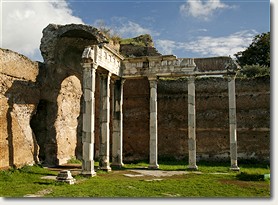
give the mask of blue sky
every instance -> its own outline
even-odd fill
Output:
[[[161,54],[173,54],[179,57],[189,57],[232,56],[237,52],[243,50],[250,45],[254,36],[261,33],[270,31],[270,0],[243,0],[239,1],[227,0],[194,0],[172,1],[160,1],[156,0],[148,1],[109,1],[79,0],[0,0],[1,4],[1,47],[10,49],[21,53],[34,60],[42,61],[39,49],[40,40],[42,36],[42,29],[50,23],[64,24],[73,23],[79,23],[88,24],[97,27],[101,21],[114,32],[122,37],[127,38],[135,37],[141,34],[150,34],[153,38],[155,46]]]

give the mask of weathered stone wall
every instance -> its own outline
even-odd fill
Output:
[[[236,79],[236,86],[237,113],[238,133],[238,155],[239,159],[247,159],[269,161],[270,153],[270,81],[268,76],[263,78],[249,79]],[[198,160],[229,160],[229,128],[228,86],[227,79],[215,78],[196,78],[196,102],[197,146],[197,156]],[[166,157],[171,157],[181,159],[188,157],[187,130],[187,79],[171,80],[167,80],[159,80],[158,85],[158,146],[159,158]],[[147,78],[140,80],[126,80],[124,90],[124,161],[148,159],[149,151],[149,86]]]
[[[82,158],[81,128],[82,122],[81,112],[82,106],[81,73],[82,69],[78,61],[82,51],[81,46],[71,50],[71,46],[79,41],[74,38],[65,37],[61,40],[64,47],[68,47],[65,63],[57,64],[38,64],[21,55],[11,51],[2,49],[0,51],[1,62],[0,79],[0,145],[1,149],[0,158],[0,168],[30,164],[39,161],[51,165],[63,164],[72,157]],[[236,86],[238,135],[238,159],[253,159],[263,161],[269,161],[270,153],[270,81],[269,77],[251,79],[236,79]],[[207,160],[229,160],[228,88],[227,79],[217,78],[196,78],[197,158]],[[182,159],[186,160],[188,156],[187,131],[187,79],[160,79],[158,83],[158,147],[159,159],[164,157]],[[124,102],[123,106],[124,128],[124,144],[123,148],[124,162],[136,160],[145,160],[149,158],[149,85],[148,78],[140,79],[126,80],[124,87]],[[97,71],[96,80],[95,158],[99,157],[99,99],[99,75]],[[113,92],[111,93],[110,105],[112,105]],[[110,125],[110,132],[112,137],[113,127]],[[113,87],[111,82],[111,92]]]
[[[32,164],[37,162],[39,149],[35,136],[30,126],[30,121],[33,115],[36,111],[40,96],[40,91],[36,83],[36,79],[39,72],[39,63],[33,62],[24,56],[12,51],[4,49],[0,49],[0,125],[0,168],[17,167],[27,164]]]
[[[8,50],[0,49],[0,168],[30,164],[39,161],[47,166],[62,164],[72,157],[82,158],[82,112],[82,67],[80,63],[83,50],[87,46],[107,42],[106,38],[97,29],[84,25],[68,25],[64,26],[51,24],[44,29],[40,48],[44,59],[44,63],[33,62],[24,56]],[[238,153],[239,159],[269,160],[270,154],[270,77],[251,79],[236,79],[238,138]],[[228,84],[226,79],[216,78],[196,78],[197,159],[218,160],[229,160],[229,153]],[[180,159],[187,159],[188,154],[187,133],[187,80],[160,79],[158,83],[158,147],[159,159],[165,157],[172,157]],[[124,85],[123,122],[124,127],[123,158],[125,162],[136,160],[144,160],[149,158],[149,85],[148,78],[143,79],[127,80]],[[114,48],[126,56],[160,55],[153,46],[152,39],[145,35],[143,39],[136,37],[131,42]],[[99,156],[100,114],[100,96],[99,75],[102,71],[99,67],[96,74],[95,111],[95,157],[97,161]],[[196,59],[196,63],[199,70],[206,69],[213,71],[223,61],[212,59]],[[113,105],[113,86],[111,81],[111,92],[110,105]],[[110,137],[113,131],[111,109],[110,130]]]

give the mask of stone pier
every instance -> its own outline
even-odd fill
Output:
[[[198,170],[198,168],[196,164],[196,120],[195,101],[195,78],[194,76],[190,76],[188,79],[188,140],[189,160],[189,164],[188,169],[191,170]]]
[[[94,143],[95,121],[95,80],[97,65],[91,62],[84,62],[83,65],[83,93],[84,97],[83,106],[83,124],[82,131],[83,129],[82,136],[83,151],[82,170],[82,174],[92,176],[96,175],[94,168]]]
[[[157,141],[158,137],[157,130],[158,127],[157,118],[157,77],[149,77],[150,89],[150,122],[149,126],[150,132],[150,141],[149,145],[150,145],[149,164],[149,169],[158,169],[159,167],[157,157],[158,159],[158,154]]]
[[[230,137],[230,153],[231,165],[230,169],[235,171],[239,171],[239,168],[237,162],[237,133],[236,114],[236,104],[235,85],[235,75],[231,76],[228,76],[228,81],[229,109],[229,117]]]
[[[123,151],[123,107],[122,109],[123,103],[123,91],[124,81],[126,80],[119,79],[114,81],[114,87],[113,104],[113,123],[112,144],[112,162],[111,166],[117,167],[119,168],[123,166],[123,159],[122,155]]]
[[[109,124],[110,120],[110,83],[111,73],[107,73],[109,74],[100,74],[100,100],[101,98],[100,105],[100,143],[99,164],[99,169],[107,171],[111,171],[111,169],[109,160],[110,132]]]

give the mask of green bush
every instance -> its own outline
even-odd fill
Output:
[[[249,77],[256,77],[261,76],[270,75],[270,68],[265,66],[255,65],[244,65],[240,73],[244,76]]]
[[[77,157],[72,156],[74,157],[70,157],[72,158],[68,160],[67,163],[68,164],[82,164],[82,161],[78,159],[75,158]]]

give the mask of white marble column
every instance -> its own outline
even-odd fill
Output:
[[[158,147],[157,149],[158,134],[157,127],[158,129],[157,116],[157,77],[151,77],[153,78],[149,78],[150,88],[150,123],[149,127],[150,131],[150,142],[149,144],[150,148],[149,165],[149,169],[157,169],[159,168],[158,161]]]
[[[198,170],[198,168],[196,164],[196,124],[195,97],[195,78],[194,76],[190,76],[188,79],[188,140],[189,160],[189,164],[188,169],[193,170]]]
[[[122,107],[123,103],[123,87],[125,79],[118,79],[120,80],[115,80],[114,86],[113,105],[113,124],[112,145],[112,162],[111,166],[115,166],[115,167],[119,168],[123,166],[123,159],[122,155],[123,149],[123,111]]]
[[[230,138],[230,151],[231,167],[230,169],[235,171],[239,171],[239,168],[237,162],[237,133],[236,114],[236,104],[235,85],[235,76],[228,76],[228,83],[229,103],[229,118]]]
[[[84,63],[82,64],[83,68],[83,79],[82,83],[83,87],[83,108],[82,113],[83,117],[82,138],[83,149],[82,172],[83,175],[93,176],[97,174],[95,173],[94,168],[94,141],[95,119],[95,77],[96,73],[97,65],[93,63]]]
[[[110,81],[111,73],[107,73],[109,74],[101,74],[100,77],[100,138],[99,165],[99,169],[107,171],[111,171],[111,169],[109,160],[109,156],[110,136],[110,130],[109,126],[110,122]]]

